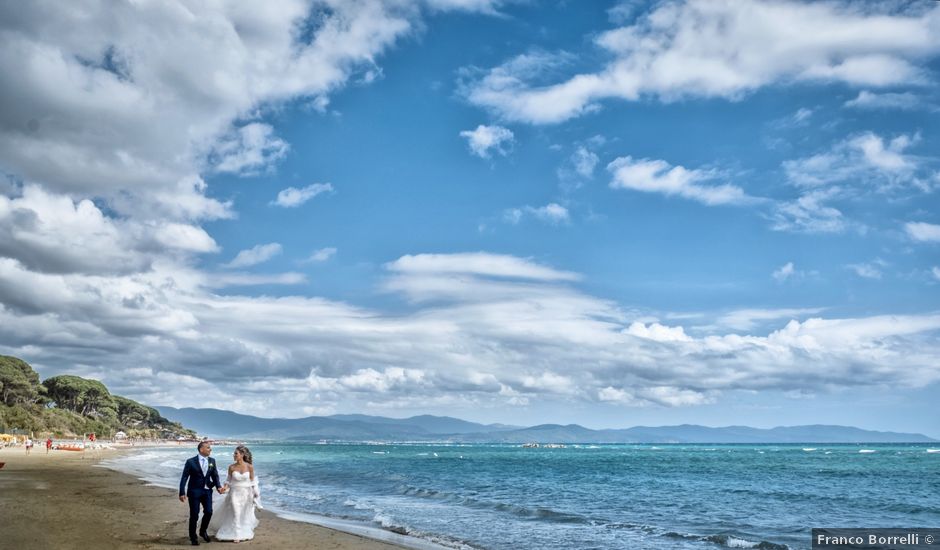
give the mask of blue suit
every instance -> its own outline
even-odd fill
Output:
[[[190,541],[196,541],[196,526],[200,504],[203,508],[203,518],[201,524],[200,533],[205,534],[212,516],[212,489],[222,487],[214,458],[208,457],[208,467],[207,472],[204,476],[198,455],[187,460],[185,464],[180,482],[180,496],[187,495],[190,509],[189,528]]]

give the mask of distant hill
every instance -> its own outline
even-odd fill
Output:
[[[156,407],[162,415],[191,427],[202,435],[263,440],[398,441],[505,443],[727,443],[865,443],[932,442],[937,441],[921,434],[870,431],[847,426],[813,425],[765,429],[737,426],[715,428],[695,425],[652,427],[641,426],[625,429],[592,430],[581,426],[548,424],[529,427],[506,426],[497,424],[485,425],[454,418],[425,415],[402,419],[363,415],[340,415],[294,419],[261,418],[215,409]]]
[[[519,426],[485,425],[448,417],[425,415],[402,419],[363,415],[337,415],[326,417],[310,417],[295,419],[271,419],[255,417],[217,409],[156,407],[162,414],[194,428],[201,434],[216,437],[240,437],[248,439],[321,439],[353,441],[387,440],[391,438],[398,440],[441,440],[453,435],[464,434],[483,434],[508,430],[518,430]]]

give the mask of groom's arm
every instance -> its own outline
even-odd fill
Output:
[[[221,494],[224,492],[222,486],[219,475],[217,466],[212,468],[211,477],[215,486],[217,491]]]
[[[190,475],[189,468],[189,462],[188,459],[184,466],[183,471],[180,482],[179,497],[180,501],[182,502],[186,501],[185,490],[186,483]]]

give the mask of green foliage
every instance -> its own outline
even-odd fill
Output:
[[[104,416],[113,418],[117,416],[117,407],[110,393],[104,385],[99,381],[71,375],[59,375],[45,380],[43,384],[46,388],[48,398],[55,403],[57,407],[67,409],[83,415],[98,417]]]
[[[39,382],[39,376],[26,362],[14,357],[0,355],[0,401],[5,405],[30,404],[40,402],[44,392]]]
[[[127,398],[119,396],[113,396],[113,400],[116,406],[117,416],[118,421],[123,425],[128,427],[151,426],[159,425],[164,426],[172,424],[169,420],[161,416],[157,410],[151,407],[146,406]]]
[[[156,438],[181,436],[194,437],[194,432],[161,416],[157,410],[127,398],[111,394],[105,385],[98,381],[71,375],[53,376],[41,384],[38,376],[28,363],[14,357],[0,355],[0,430],[13,428],[40,433],[51,433],[58,437],[79,435],[92,432],[103,436],[123,430],[131,437]]]

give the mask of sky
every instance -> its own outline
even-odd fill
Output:
[[[678,424],[751,425],[839,424],[940,436],[940,155],[940,4],[930,1],[857,2],[735,1],[342,0],[81,2],[0,3],[0,228],[0,353],[23,357],[44,377],[66,373],[101,379],[113,392],[153,405],[220,408],[269,418],[361,413],[398,417],[432,414],[521,425],[576,423],[593,428]]]

